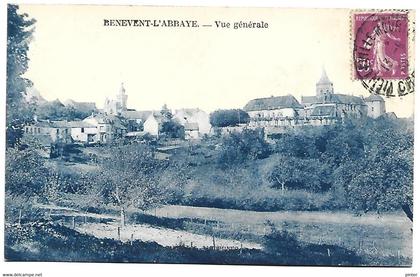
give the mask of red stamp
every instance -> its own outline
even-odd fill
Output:
[[[405,79],[409,77],[408,66],[408,16],[404,13],[389,13],[362,13],[354,14],[354,23],[353,27],[354,37],[354,68],[355,78],[360,80],[375,79],[381,78],[385,80],[394,79]]]

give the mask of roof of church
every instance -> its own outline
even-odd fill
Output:
[[[247,111],[271,110],[277,109],[288,108],[303,108],[301,104],[297,101],[295,97],[291,95],[288,95],[284,96],[280,96],[274,97],[274,96],[266,98],[260,98],[251,100],[245,105],[244,110]]]
[[[323,67],[322,72],[320,79],[317,83],[318,84],[327,84],[331,83],[331,82],[328,77],[326,73],[325,68],[324,69]]]
[[[379,95],[373,94],[372,93],[369,97],[365,98],[365,101],[369,102],[380,101],[380,102],[384,102],[384,99]]]
[[[344,94],[330,94],[328,99],[325,101],[323,101],[323,97],[311,96],[302,96],[302,103],[305,104],[327,103],[351,104],[355,104],[364,105],[364,101],[361,97]]]
[[[365,104],[363,99],[361,97],[343,94],[331,94],[331,99],[326,102],[331,102],[345,104],[358,104],[363,105]]]

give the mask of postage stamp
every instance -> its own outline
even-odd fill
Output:
[[[354,22],[353,26],[354,48],[354,69],[355,79],[363,80],[380,78],[386,80],[405,79],[409,77],[408,60],[408,17],[406,13],[386,12],[382,13],[355,13],[353,18]]]

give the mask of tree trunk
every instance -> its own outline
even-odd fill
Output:
[[[285,190],[285,184],[283,181],[281,184],[281,188],[284,193]]]
[[[124,227],[125,225],[125,211],[124,207],[121,207],[120,212],[120,221],[121,227]]]
[[[21,224],[22,212],[22,208],[20,208],[19,210],[18,223],[20,227]]]
[[[407,204],[406,204],[402,206],[402,208],[406,215],[410,220],[412,223],[413,221],[413,213],[409,205]]]

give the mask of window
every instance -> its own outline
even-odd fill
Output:
[[[81,133],[84,133],[84,128],[82,126],[81,131]]]
[[[40,129],[39,127],[37,131],[38,133],[39,134],[41,130]]]

